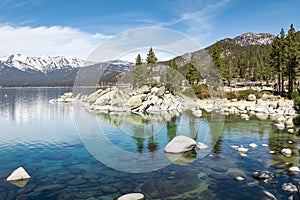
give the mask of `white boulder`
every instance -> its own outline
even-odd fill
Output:
[[[234,179],[238,181],[243,181],[245,179],[243,177],[239,176],[238,176]]]
[[[275,125],[277,129],[282,130],[286,127],[285,126],[283,123],[276,123]]]
[[[126,194],[119,197],[117,200],[142,200],[144,199],[144,195],[140,193],[129,193],[131,194]]]
[[[130,97],[129,101],[128,99],[128,104],[132,109],[135,108],[140,107],[138,106],[142,105],[142,100],[141,95],[136,95],[138,96],[134,96]]]
[[[247,154],[243,153],[240,153],[240,156],[243,157],[247,157]]]
[[[175,137],[168,143],[168,145],[164,148],[164,152],[169,153],[181,153],[193,150],[196,147],[197,143],[196,141],[186,136],[180,135]]]
[[[256,100],[256,96],[253,94],[249,94],[247,99],[249,100],[247,101],[255,101]]]
[[[28,173],[27,173],[23,167],[20,167],[18,168],[14,171],[12,173],[6,180],[9,181],[15,181],[29,179],[31,178]]]
[[[192,113],[193,115],[197,117],[201,117],[202,115],[202,111],[200,110],[194,110]]]
[[[249,147],[252,148],[256,148],[258,146],[256,145],[258,144],[253,143],[249,144]]]
[[[232,145],[231,148],[235,150],[236,150],[240,147],[236,145]]]
[[[270,115],[263,113],[256,113],[255,117],[256,116],[259,120],[267,120],[269,116]]]
[[[197,144],[197,148],[201,149],[199,150],[204,150],[208,148],[209,147],[205,144],[201,142],[198,142]]]
[[[289,171],[292,172],[299,173],[300,171],[299,167],[295,166],[291,167],[290,166]]]
[[[241,114],[241,118],[246,120],[246,121],[250,119],[250,118],[248,114]]]
[[[294,133],[294,129],[288,129],[287,132],[290,133]]]
[[[241,146],[242,147],[240,147],[236,150],[241,153],[245,153],[249,150],[248,149]]]
[[[283,148],[281,151],[282,154],[288,157],[290,157],[292,153],[291,149],[287,148]]]

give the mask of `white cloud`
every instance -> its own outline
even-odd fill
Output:
[[[38,27],[33,28],[28,26],[19,27],[5,26],[0,26],[0,42],[1,46],[0,51],[0,56],[4,56],[16,53],[19,53],[31,56],[44,55],[56,56],[60,55],[69,56],[73,56],[84,59],[102,42],[109,37],[101,34],[92,34],[76,29],[68,27],[54,26],[48,27],[44,26]]]

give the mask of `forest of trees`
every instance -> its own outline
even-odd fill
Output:
[[[267,83],[276,82],[275,87],[276,92],[284,96],[292,97],[292,93],[300,86],[297,80],[299,70],[300,42],[299,32],[296,32],[292,23],[287,33],[287,35],[282,27],[280,34],[276,36],[271,45],[257,45],[241,46],[222,41],[218,42],[212,46],[209,50],[213,60],[221,75],[228,83],[230,86],[232,80],[243,81],[263,81]]]
[[[228,86],[232,86],[232,82],[243,82],[258,81],[270,86],[273,86],[276,92],[281,95],[284,96],[292,97],[293,92],[298,91],[300,87],[297,79],[300,68],[300,32],[297,33],[292,23],[287,33],[285,33],[283,27],[280,32],[275,38],[271,44],[259,45],[253,45],[241,46],[233,42],[229,42],[226,40],[219,41],[206,49],[219,72],[220,76]],[[166,63],[169,66],[168,73],[175,70],[179,73],[193,86],[194,90],[199,92],[199,94],[205,92],[207,90],[206,86],[199,86],[202,80],[201,75],[193,58],[196,54],[192,54],[191,61],[187,64],[180,66],[176,62],[176,58],[172,59]],[[158,60],[152,48],[151,47],[145,60],[147,64],[143,64],[140,54],[137,55],[136,62],[136,68],[133,72],[133,82],[137,85],[147,84],[147,80],[149,79],[149,70],[152,68],[148,65],[156,64]],[[167,79],[174,79],[173,74],[170,76],[167,75]],[[149,67],[144,67],[145,65]]]

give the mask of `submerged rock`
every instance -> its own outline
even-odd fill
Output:
[[[34,190],[35,193],[39,193],[45,191],[56,191],[65,187],[61,184],[51,184],[53,185],[42,186],[38,187],[35,189]]]
[[[165,177],[153,178],[149,180],[145,181],[142,187],[142,192],[147,198],[147,196],[151,197],[148,199],[161,199],[174,196],[194,190],[199,186],[199,180],[197,175],[193,173],[189,173],[188,171],[182,171],[178,173],[175,174],[173,179],[168,179]]]
[[[281,187],[283,191],[288,192],[298,192],[298,190],[297,186],[296,186],[291,183],[284,183]]]
[[[271,166],[274,168],[277,169],[283,169],[291,167],[293,164],[289,162],[279,162],[281,163],[277,163]]]
[[[277,200],[277,198],[271,193],[267,191],[263,191],[264,195],[264,198],[262,199],[269,200]]]
[[[189,163],[194,162],[195,158],[196,160],[197,155],[195,151],[193,150],[191,151],[190,151],[182,153],[165,153],[166,156],[172,163],[180,165],[184,165]]]
[[[175,137],[168,143],[168,145],[164,148],[164,152],[169,153],[181,153],[193,150],[196,146],[197,145],[196,141],[186,136],[180,135]]]
[[[144,195],[140,193],[129,193],[131,194],[127,194],[122,196],[117,199],[118,200],[142,200],[144,199]]]
[[[266,171],[257,171],[253,173],[252,176],[254,179],[261,180],[268,179],[272,179],[276,177],[274,173]]]

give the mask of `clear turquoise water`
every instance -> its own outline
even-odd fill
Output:
[[[178,116],[169,117],[162,122],[153,117],[149,121],[136,116],[109,116],[104,114],[95,116],[83,110],[78,110],[69,105],[55,104],[49,104],[47,101],[73,89],[65,88],[27,89],[0,89],[0,199],[114,199],[123,194],[131,192],[143,192],[148,199],[261,199],[263,190],[271,191],[279,199],[286,199],[292,195],[283,191],[280,186],[287,181],[296,184],[300,180],[300,176],[288,174],[286,170],[275,170],[270,165],[283,161],[289,161],[299,166],[299,136],[280,132],[273,128],[272,122],[255,120],[245,121],[235,117],[227,117],[220,137],[214,138],[212,133],[214,130],[210,114],[200,119],[193,118],[189,113]],[[218,139],[211,151],[204,152],[197,151],[197,155],[190,155],[190,163],[182,165],[170,163],[156,170],[142,173],[131,173],[134,169],[120,171],[107,166],[100,161],[107,155],[112,166],[129,166],[134,161],[122,154],[112,154],[108,147],[101,146],[103,137],[102,132],[110,144],[118,148],[120,152],[132,153],[142,159],[135,166],[142,171],[156,161],[167,161],[162,151],[164,147],[176,134],[183,134],[194,138],[198,141],[206,141],[209,145],[214,139]],[[5,181],[6,177],[19,166],[23,166],[32,177],[24,187],[20,188]],[[268,185],[262,182],[255,181],[251,176],[255,170],[269,170],[276,174],[277,185]],[[258,144],[258,148],[249,150],[247,158],[241,158],[238,153],[230,148],[231,145],[247,145],[253,142]],[[292,158],[287,158],[278,153],[282,147],[292,148],[293,154]],[[242,175],[247,179],[242,182],[238,182],[233,179],[238,175]],[[90,117],[96,127],[86,126],[91,122]],[[276,155],[269,154],[269,150],[276,150]],[[268,148],[260,145],[264,143],[269,144]],[[85,121],[79,120],[78,116],[84,117]],[[295,142],[289,145],[289,139]]]

